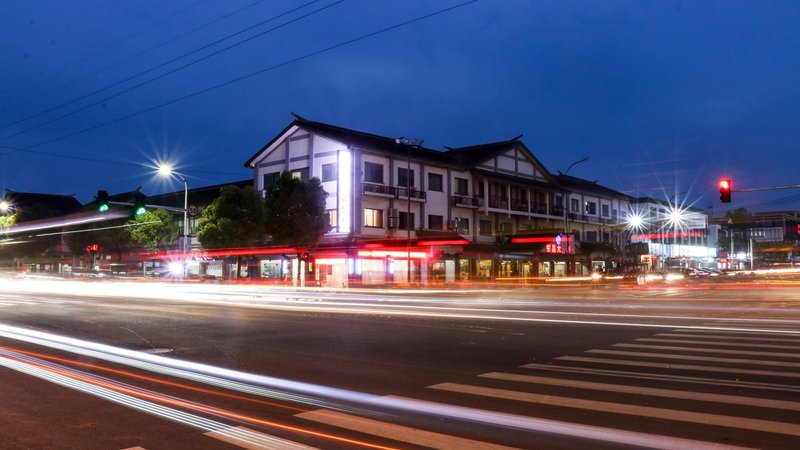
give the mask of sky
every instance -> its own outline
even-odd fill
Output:
[[[182,182],[155,177],[154,167],[157,161],[169,161],[195,187],[252,178],[242,164],[292,121],[291,111],[309,119],[386,136],[424,139],[426,147],[440,149],[506,140],[518,135],[550,172],[565,171],[573,162],[589,157],[568,172],[634,196],[648,196],[706,209],[716,215],[741,206],[753,211],[800,209],[800,189],[737,194],[730,205],[720,204],[717,182],[730,176],[736,190],[800,184],[800,1],[751,1],[339,0],[71,0],[3,1],[0,24],[0,189],[75,195],[81,202],[90,202],[99,188],[115,193],[141,188],[150,194],[182,190]]]

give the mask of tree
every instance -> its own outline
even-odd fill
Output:
[[[175,240],[179,232],[178,227],[171,215],[167,211],[160,209],[150,210],[132,219],[127,223],[132,226],[126,228],[131,240],[135,243],[149,250],[153,250],[157,249],[159,243],[169,244]]]
[[[271,236],[273,244],[285,244],[298,248],[298,261],[300,257],[300,247],[315,247],[330,228],[328,215],[325,210],[325,201],[328,194],[323,189],[319,179],[315,177],[308,181],[303,181],[294,177],[288,172],[283,172],[276,182],[266,189],[265,206],[267,218],[265,230]]]
[[[242,188],[235,186],[226,186],[221,189],[219,195],[203,212],[198,224],[198,239],[204,248],[224,248],[249,247],[253,245],[263,232],[265,219],[264,202],[258,192],[251,186],[246,186]],[[240,259],[237,257],[237,274],[240,266]]]
[[[265,218],[263,201],[257,191],[251,185],[240,188],[236,186],[226,186],[221,189],[219,195],[204,211],[199,221],[198,238],[204,248],[221,248],[244,247],[252,246],[262,231]]]

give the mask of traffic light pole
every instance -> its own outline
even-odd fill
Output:
[[[765,187],[757,188],[737,189],[731,191],[733,192],[739,193],[744,192],[751,192],[762,191],[777,190],[796,189],[800,189],[800,185],[786,185],[784,186]]]

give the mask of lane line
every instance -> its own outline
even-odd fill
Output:
[[[325,409],[321,409],[294,415],[300,418],[337,427],[407,443],[436,449],[489,450],[513,450],[515,448],[443,434],[405,426],[397,425]]]
[[[800,437],[800,425],[789,423],[747,418],[652,407],[625,404],[540,394],[452,383],[442,383],[428,387],[435,389],[466,394],[554,406],[594,411],[598,412],[619,414],[698,424],[718,426],[787,435]]]
[[[788,349],[795,350],[799,347],[795,345],[759,344],[734,342],[721,342],[698,340],[674,339],[646,338],[638,338],[634,341],[641,342],[666,343],[669,344],[692,344],[701,345],[724,346],[730,347],[753,348],[776,349]]]
[[[699,326],[673,326],[673,332],[689,332],[712,333],[718,333],[722,332],[737,335],[773,336],[778,332],[778,330],[766,329],[760,330],[756,329],[740,328],[719,327]],[[783,330],[781,333],[793,335],[797,335],[797,331],[791,330]]]
[[[659,333],[654,336],[667,337],[694,338],[722,340],[730,340],[760,342],[776,342],[793,343],[800,346],[800,339],[783,338],[773,337],[761,337],[739,336],[716,335],[704,334],[678,333]]]
[[[664,381],[717,386],[725,386],[761,390],[783,391],[788,392],[796,392],[800,393],[800,386],[772,383],[749,382],[743,381],[730,381],[704,377],[697,377],[678,375],[673,375],[654,373],[591,368],[572,366],[566,366],[547,364],[540,364],[533,363],[520,366],[522,368],[558,372],[588,374],[624,378],[628,378],[655,381]]]
[[[793,378],[800,378],[800,373],[794,372],[781,372],[751,369],[744,369],[724,367],[691,365],[668,363],[662,363],[603,358],[597,358],[574,356],[563,356],[555,359],[566,361],[597,363],[627,366],[634,366],[651,367],[665,369],[672,369],[715,372],[730,374],[739,374]]]
[[[800,363],[774,361],[731,358],[724,358],[675,354],[667,354],[644,352],[633,352],[601,349],[587,350],[586,353],[625,356],[644,357],[662,359],[671,359],[695,361],[720,362],[725,363],[739,364],[758,365],[774,367],[800,367]]]
[[[249,450],[280,449],[313,450],[316,448],[302,444],[239,426],[220,430],[203,433],[203,435]]]
[[[610,392],[669,398],[683,399],[719,403],[796,411],[800,411],[800,403],[780,400],[764,399],[759,398],[688,391],[614,384],[543,377],[497,372],[489,372],[478,376],[486,378],[535,384],[551,386],[556,386]]]
[[[612,344],[612,347],[645,349],[678,351],[697,352],[702,352],[720,354],[759,356],[781,358],[792,358],[796,359],[800,358],[800,354],[794,352],[790,353],[778,352],[761,352],[749,350],[738,350],[711,348],[677,346],[657,345],[625,343]]]

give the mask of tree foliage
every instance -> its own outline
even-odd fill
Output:
[[[226,186],[220,190],[219,196],[204,211],[199,221],[198,234],[198,239],[204,248],[223,248],[252,246],[263,230],[265,218],[264,203],[258,192],[251,186],[246,186],[242,188],[235,186]]]
[[[126,228],[128,235],[133,242],[147,249],[152,250],[157,249],[159,243],[170,244],[178,237],[179,230],[170,213],[161,209],[154,210],[149,210],[143,214],[132,219],[127,223],[132,225]]]
[[[303,181],[294,177],[288,172],[283,172],[277,181],[266,190],[265,201],[267,218],[266,225],[266,233],[272,237],[273,244],[284,244],[299,247],[314,247],[329,229],[329,222],[325,209],[325,201],[328,194],[323,189],[319,179],[315,177],[308,181]]]

